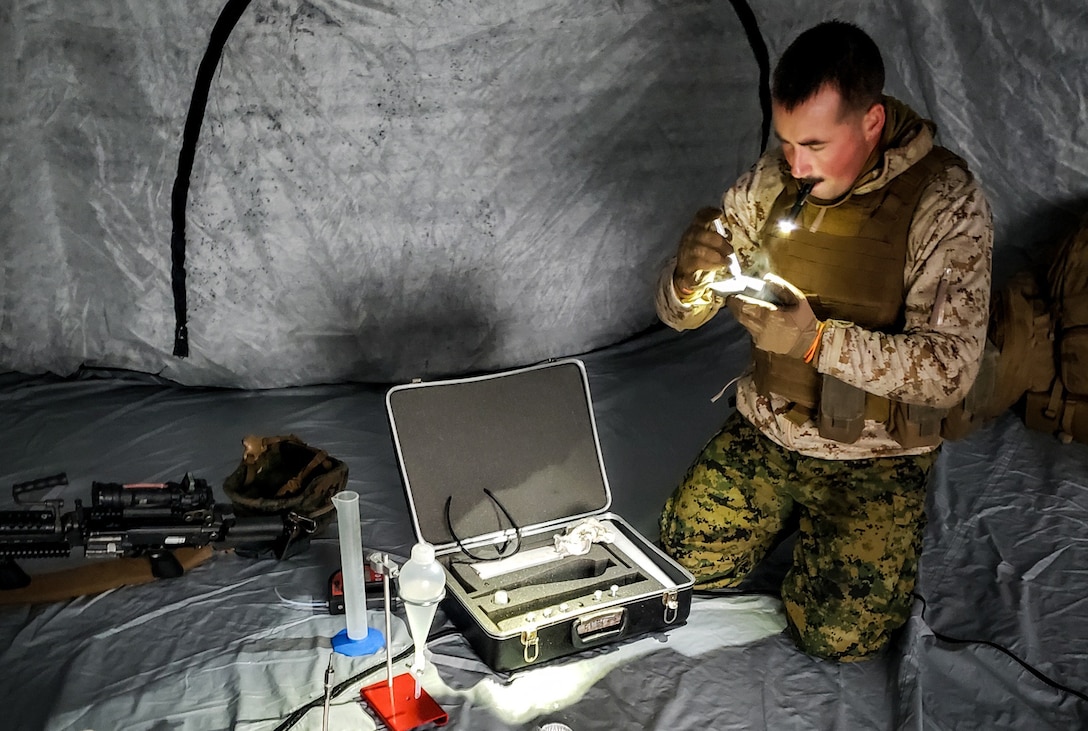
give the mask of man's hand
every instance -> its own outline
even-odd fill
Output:
[[[809,363],[815,359],[824,325],[815,315],[803,292],[790,283],[773,274],[767,274],[764,278],[772,292],[777,305],[741,294],[729,297],[727,303],[736,318],[751,334],[755,347],[761,350],[803,359]]]
[[[709,273],[728,268],[728,256],[733,253],[728,228],[724,229],[725,236],[718,233],[712,222],[722,214],[721,209],[707,207],[698,211],[693,222],[684,233],[679,244],[676,263],[672,279],[677,294],[683,299],[691,296],[698,288],[707,283]]]

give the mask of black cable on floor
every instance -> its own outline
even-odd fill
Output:
[[[311,709],[323,707],[325,698],[323,694],[291,712],[274,731],[286,731],[298,723]],[[331,691],[330,698],[335,698],[353,684],[370,674],[386,666],[385,660],[381,662],[371,666],[334,686]],[[397,663],[414,653],[414,648],[410,647],[393,657],[393,662]]]
[[[943,642],[953,644],[975,644],[988,646],[1008,656],[1039,680],[1049,686],[1088,702],[1088,694],[1081,692],[1052,679],[1005,647],[992,641],[977,639],[963,639],[954,637],[941,633],[930,627],[934,637]],[[927,605],[925,598],[916,592],[912,594],[923,603],[921,617],[924,622]]]
[[[323,694],[291,712],[273,731],[286,731],[296,725],[311,709],[323,707],[325,698]],[[337,684],[331,689],[330,698],[335,698],[348,688],[368,675],[385,667],[387,662],[383,661],[373,665]],[[414,646],[410,646],[393,657],[392,663],[396,664],[405,659],[414,653]],[[429,643],[456,632],[455,630],[441,630],[428,636],[427,641]]]
[[[950,644],[975,644],[988,646],[1008,656],[1039,680],[1049,686],[1088,702],[1088,695],[1054,680],[1000,644],[991,641],[978,639],[960,639],[940,632],[930,627],[933,636],[942,642]],[[693,596],[714,597],[756,595],[779,597],[780,593],[774,590],[724,588],[724,589],[693,590]],[[916,593],[911,594],[922,602],[921,619],[926,622],[925,613],[928,605],[924,597]]]

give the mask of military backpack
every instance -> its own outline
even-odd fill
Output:
[[[1047,387],[1026,392],[1024,420],[1029,427],[1055,434],[1065,443],[1073,440],[1088,443],[1088,216],[1084,216],[1078,229],[1065,239],[1058,249],[1049,269],[1047,279],[1053,343],[1052,350],[1055,366],[1055,376]]]

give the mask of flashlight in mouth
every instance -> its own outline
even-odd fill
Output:
[[[796,199],[788,214],[777,222],[777,227],[780,232],[784,234],[791,232],[797,228],[797,220],[804,205],[813,188],[818,181],[809,179],[801,182]]]

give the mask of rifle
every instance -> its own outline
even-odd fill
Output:
[[[65,473],[55,475],[13,485],[14,502],[28,507],[0,511],[0,590],[23,588],[30,584],[30,577],[15,563],[16,559],[67,557],[80,547],[85,557],[146,557],[156,578],[175,578],[185,571],[172,552],[180,547],[200,548],[210,545],[255,553],[271,550],[279,560],[318,528],[312,519],[290,512],[280,515],[236,517],[232,504],[217,503],[207,482],[187,473],[180,482],[119,484],[93,481],[90,507],[77,498],[72,511],[62,514],[63,500],[28,502],[21,498],[25,493],[68,483]]]

